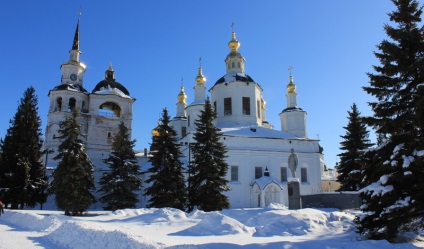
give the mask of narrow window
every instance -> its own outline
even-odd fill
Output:
[[[72,111],[75,107],[76,106],[76,102],[75,98],[70,98],[69,101],[68,107],[68,111]]]
[[[107,134],[107,138],[111,138],[112,136],[112,132],[108,131]]]
[[[217,105],[215,100],[213,104],[215,113],[217,109],[217,108],[216,104]]]
[[[239,180],[238,175],[238,166],[231,166],[231,181],[234,182],[238,181]]]
[[[187,127],[183,126],[181,132],[181,133],[183,137],[186,136],[186,128]]]
[[[307,179],[307,168],[301,168],[301,182],[305,182],[309,181]]]
[[[242,97],[243,114],[246,115],[250,115],[250,98],[248,97]]]
[[[263,174],[262,171],[262,167],[255,167],[255,179],[261,178]]]
[[[281,170],[281,182],[287,182],[287,167],[282,167],[280,168]]]
[[[57,111],[61,111],[62,107],[62,98],[60,97],[58,98],[57,99]]]
[[[188,123],[188,127],[190,127],[190,115],[188,115],[187,119]]]
[[[232,107],[231,98],[224,98],[224,115],[232,115]]]
[[[258,101],[257,99],[257,113],[259,120],[261,118],[260,103],[259,99]]]

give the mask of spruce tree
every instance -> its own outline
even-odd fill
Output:
[[[423,204],[424,200],[422,179],[424,179],[423,148],[423,137],[420,125],[419,113],[421,109],[424,74],[423,70],[424,39],[423,26],[419,27],[421,20],[422,9],[416,0],[392,0],[397,9],[389,14],[390,19],[396,26],[385,25],[385,31],[389,38],[381,42],[377,47],[379,51],[374,53],[381,65],[374,66],[375,73],[369,73],[370,86],[363,88],[366,92],[376,97],[377,101],[369,103],[375,115],[364,120],[376,129],[377,134],[385,138],[378,147],[367,153],[363,171],[363,183],[365,187],[361,191],[363,202],[361,209],[365,213],[357,218],[359,232],[375,238],[384,238],[394,242],[398,236],[400,231],[414,229],[413,224],[423,225],[422,218],[424,214]]]
[[[61,142],[58,148],[58,153],[54,158],[58,164],[52,175],[53,179],[51,186],[52,190],[55,195],[55,202],[59,210],[64,210],[66,215],[82,215],[88,208],[92,204],[96,202],[94,195],[90,192],[95,190],[93,171],[93,166],[85,150],[81,137],[85,137],[81,132],[81,127],[77,119],[78,112],[74,109],[71,116],[67,117],[64,121],[60,122],[59,136],[57,137]]]
[[[167,109],[163,109],[162,118],[157,128],[158,136],[154,136],[152,140],[152,148],[156,148],[152,153],[153,155],[150,159],[152,166],[148,171],[151,174],[145,182],[152,185],[146,188],[146,195],[150,196],[148,207],[154,207],[158,208],[169,207],[185,210],[187,198],[187,194],[183,172],[183,164],[180,159],[183,156],[180,150],[180,146],[177,142],[177,135],[175,130],[169,125],[170,119]]]
[[[368,132],[355,103],[351,107],[351,111],[348,111],[348,124],[344,129],[346,130],[346,134],[341,136],[344,140],[339,144],[341,145],[340,150],[344,151],[338,155],[341,158],[337,168],[338,173],[337,180],[341,185],[338,191],[359,191],[362,179],[361,177],[362,161],[361,157],[365,149],[369,148],[372,144],[368,138]]]
[[[209,99],[207,99],[203,110],[195,122],[196,127],[196,131],[194,135],[194,140],[196,141],[192,147],[193,165],[190,170],[189,184],[190,188],[190,209],[197,207],[201,210],[206,211],[218,211],[223,209],[230,208],[228,197],[222,193],[230,190],[227,185],[229,181],[225,178],[228,170],[228,166],[225,160],[227,151],[224,144],[220,140],[221,136],[220,129],[213,124],[213,121],[216,117],[216,113],[212,108]]]
[[[11,209],[24,208],[24,206],[33,207],[38,203],[44,203],[46,198],[43,193],[47,185],[44,166],[41,162],[42,151],[41,126],[41,121],[38,115],[38,100],[33,87],[28,87],[24,93],[24,95],[21,99],[14,118],[10,122],[10,126],[2,143],[0,158],[0,163],[2,179],[1,188],[2,186],[4,194],[3,199],[5,203],[11,204]]]
[[[118,132],[114,137],[112,145],[112,151],[108,158],[103,161],[110,166],[110,171],[103,174],[99,183],[101,187],[99,191],[103,193],[102,197],[98,200],[105,204],[104,209],[107,210],[114,210],[128,208],[135,208],[137,203],[139,200],[136,191],[141,189],[140,169],[133,150],[136,140],[130,140],[130,135],[127,127],[126,127],[122,121],[119,126]]]

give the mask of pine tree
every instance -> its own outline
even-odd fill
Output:
[[[369,72],[370,86],[363,88],[366,92],[376,97],[378,101],[369,103],[375,115],[364,120],[376,129],[377,134],[385,138],[378,147],[367,153],[363,171],[363,183],[365,187],[360,191],[363,202],[361,209],[365,213],[357,218],[359,232],[375,238],[385,238],[391,241],[396,240],[401,230],[410,230],[414,228],[413,224],[423,225],[422,217],[424,216],[423,201],[424,203],[423,189],[424,170],[423,157],[424,141],[419,116],[423,95],[424,72],[422,70],[424,66],[424,40],[423,27],[418,27],[421,21],[422,8],[416,0],[392,0],[397,9],[389,14],[390,20],[395,23],[396,27],[385,25],[385,31],[391,40],[384,40],[376,47],[380,50],[374,53],[381,65],[374,66],[375,74]]]
[[[228,166],[225,160],[227,151],[224,144],[219,141],[221,136],[220,129],[213,124],[213,120],[216,118],[216,114],[212,107],[208,98],[205,103],[205,107],[195,122],[196,126],[196,131],[194,135],[195,142],[192,148],[192,154],[194,159],[193,166],[190,170],[189,184],[190,188],[190,209],[197,207],[201,210],[206,211],[217,211],[230,207],[228,197],[222,193],[230,190],[227,185],[229,181],[225,178],[228,170]]]
[[[107,205],[103,208],[106,210],[114,210],[128,208],[135,208],[137,203],[139,200],[135,191],[140,190],[141,186],[140,172],[140,168],[138,164],[133,150],[136,140],[130,140],[130,135],[127,127],[126,127],[122,121],[119,126],[119,129],[113,140],[112,147],[112,151],[108,158],[103,161],[108,164],[110,168],[109,172],[104,173],[99,182],[101,186],[99,191],[105,194],[98,200]]]
[[[158,136],[152,138],[152,148],[156,148],[152,153],[153,155],[150,159],[152,166],[148,171],[151,174],[145,183],[151,183],[153,184],[146,189],[146,195],[150,196],[148,207],[154,207],[158,208],[169,207],[185,210],[187,198],[187,194],[183,172],[183,164],[180,159],[183,156],[180,150],[180,146],[177,142],[177,135],[175,130],[170,125],[169,127],[170,119],[167,109],[164,108],[161,121],[157,128]]]
[[[339,191],[359,191],[362,179],[361,176],[361,171],[362,167],[361,156],[363,154],[363,150],[368,148],[373,145],[368,138],[368,132],[355,103],[351,107],[350,113],[348,110],[348,117],[349,121],[346,127],[344,127],[346,134],[340,137],[344,139],[341,143],[340,151],[344,151],[338,155],[340,158],[340,162],[337,168],[339,175],[337,176],[337,180],[341,185]]]
[[[52,190],[55,195],[55,202],[59,210],[64,210],[66,215],[82,215],[85,210],[96,201],[94,195],[90,192],[95,190],[93,171],[93,166],[86,152],[82,141],[80,137],[84,137],[81,131],[81,127],[77,120],[78,112],[74,109],[71,116],[60,122],[59,136],[57,137],[61,142],[58,148],[58,154],[53,158],[59,162],[57,168],[52,172],[53,180],[51,183]]]
[[[41,121],[38,115],[38,100],[33,87],[28,87],[24,93],[24,95],[21,99],[14,118],[10,122],[10,126],[2,143],[0,158],[1,186],[4,191],[3,199],[5,203],[11,204],[11,209],[24,208],[24,206],[33,207],[38,203],[44,203],[47,197],[43,194],[47,184],[47,180],[45,174],[45,169],[41,161],[42,152],[41,125]]]

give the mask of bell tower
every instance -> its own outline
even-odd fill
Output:
[[[86,70],[86,66],[80,62],[80,56],[81,52],[79,48],[79,25],[80,21],[78,17],[78,20],[75,32],[71,50],[69,51],[70,55],[69,61],[62,64],[60,68],[62,72],[61,84],[75,84],[82,85],[83,81],[83,77]],[[81,15],[81,12],[78,14]]]

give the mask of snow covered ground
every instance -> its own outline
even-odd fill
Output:
[[[36,210],[6,210],[5,214],[0,217],[0,249],[18,248],[22,249],[31,248],[96,248],[175,248],[203,249],[242,248],[318,249],[361,249],[376,248],[401,249],[424,248],[423,238],[413,243],[397,244],[391,244],[386,241],[361,240],[354,230],[353,220],[354,216],[350,213],[331,209],[305,209],[293,211],[280,206],[272,206],[267,208],[247,209],[231,209],[220,212],[209,212],[195,211],[191,213],[184,213],[179,210],[167,208],[161,209],[127,209],[114,212],[98,211],[89,211],[85,217],[69,217],[58,211]]]

